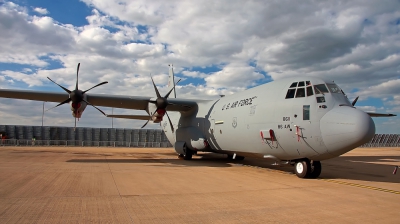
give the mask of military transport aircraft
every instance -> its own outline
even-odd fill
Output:
[[[0,97],[55,102],[60,102],[58,106],[69,102],[74,117],[79,118],[87,105],[91,105],[104,114],[97,106],[121,108],[147,111],[148,115],[105,115],[109,117],[146,120],[145,126],[150,120],[155,123],[159,123],[178,155],[187,160],[192,159],[192,155],[202,151],[227,154],[230,159],[242,160],[246,157],[257,157],[273,160],[278,164],[287,164],[294,165],[296,175],[301,178],[317,178],[321,172],[321,161],[339,156],[369,141],[375,135],[375,126],[371,116],[397,116],[392,114],[367,113],[354,107],[358,97],[351,103],[341,89],[332,81],[328,81],[315,77],[294,77],[271,82],[234,94],[214,100],[193,100],[176,98],[173,68],[170,65],[169,76],[169,91],[166,95],[162,96],[151,78],[157,97],[130,96],[99,94],[90,94],[86,91],[108,82],[103,82],[85,91],[78,90],[78,79],[79,65],[78,63],[76,88],[72,92],[58,84],[66,93],[1,89]],[[166,114],[167,119],[163,119]]]

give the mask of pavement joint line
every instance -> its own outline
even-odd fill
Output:
[[[387,189],[381,188],[365,185],[348,182],[340,181],[329,179],[322,179],[318,178],[317,180],[339,184],[356,187],[372,190],[380,191],[395,194],[399,194],[400,196],[400,191],[398,191]],[[268,168],[258,167],[260,166],[244,165],[243,163],[243,166],[252,168],[256,168],[260,169],[261,168],[267,170],[271,172],[279,173],[287,175],[292,175],[292,173],[287,172],[279,170],[276,170]]]
[[[133,219],[129,211],[128,210],[127,206],[124,200],[123,199],[121,194],[117,185],[112,171],[110,167],[110,165],[107,159],[107,156],[105,156],[105,159],[107,162],[108,167],[114,182],[116,188],[118,192],[120,199],[121,199],[126,211],[130,218],[132,223],[134,223]]]

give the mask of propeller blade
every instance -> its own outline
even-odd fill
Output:
[[[107,116],[102,110],[90,103],[84,99],[81,101],[83,101],[89,105],[91,105],[92,106],[104,115]]]
[[[108,81],[106,81],[101,83],[100,83],[92,87],[91,88],[84,91],[81,93],[85,93],[90,90],[94,88],[108,83]]]
[[[62,102],[55,106],[56,107],[57,107],[66,103],[68,103],[72,100],[69,98],[68,99]]]
[[[77,69],[77,73],[76,86],[75,90],[78,90],[78,76],[80,65],[80,63],[78,63]]]
[[[140,128],[143,128],[147,125],[150,120],[150,119],[146,121],[146,123]]]
[[[171,90],[166,94],[164,98],[168,98],[170,94],[175,88],[175,85],[172,89],[171,87]]]
[[[354,100],[353,99],[352,106],[354,106],[355,105],[359,97],[358,95]]]
[[[62,86],[58,84],[48,77],[47,76],[48,79],[60,87],[65,91],[70,94],[71,92],[71,91]]]
[[[174,129],[171,121],[169,116],[167,112],[164,114],[166,114],[171,128],[172,132],[173,133],[174,133]]]
[[[72,100],[69,98],[68,99],[51,108],[46,110],[47,111],[48,111],[57,107],[66,103],[68,103]]]
[[[157,95],[157,98],[161,98],[161,96],[156,86],[152,77],[151,75],[151,78],[155,91]]]
[[[175,88],[176,84],[178,84],[181,80],[180,78],[173,87],[174,88],[170,88],[172,89],[166,94],[164,98],[168,98],[170,94]]]

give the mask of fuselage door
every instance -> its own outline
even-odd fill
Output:
[[[291,124],[292,132],[294,136],[293,140],[295,141],[294,144],[297,149],[300,156],[308,157],[317,154],[316,150],[314,148],[314,137],[318,131],[319,126],[319,122],[313,122],[312,118],[313,114],[312,108],[310,104],[294,104],[293,107],[293,115]],[[303,101],[313,100],[312,97],[308,99]]]

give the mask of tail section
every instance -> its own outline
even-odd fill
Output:
[[[169,70],[168,85],[168,89],[171,90],[174,86],[174,82],[175,84],[174,78],[173,65],[171,64],[168,66],[170,67]],[[172,91],[172,93],[169,98],[176,98],[176,91],[175,87]]]

